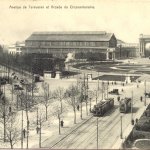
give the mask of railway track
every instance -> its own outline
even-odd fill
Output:
[[[96,121],[95,117],[91,117],[86,123],[86,124],[81,125],[80,128],[77,129],[73,131],[74,135],[69,135],[61,141],[55,145],[50,148],[64,148],[68,149],[72,148],[76,149],[80,148],[93,148],[93,146],[94,144],[96,148]],[[100,148],[103,148],[103,142],[104,144],[112,133],[113,136],[113,130],[115,127],[117,131],[117,126],[116,126],[120,121],[120,117],[117,116],[120,116],[120,113],[117,108],[112,114],[111,113],[111,111],[106,113],[104,116],[105,117],[100,117],[99,121],[99,125],[101,128],[99,129],[100,135],[100,139],[99,139],[102,147]],[[139,95],[135,95],[134,98],[134,107],[139,100],[140,102],[140,97]],[[110,142],[110,147],[112,147],[115,142],[116,142],[120,135],[118,133],[118,135],[116,138],[115,136],[112,145]],[[89,131],[87,130],[90,130],[90,136],[86,136],[89,134],[85,134]],[[126,115],[128,115],[129,117],[130,114],[122,114],[123,118]],[[130,118],[128,121],[128,126],[130,123]],[[127,127],[123,127],[123,132],[126,128]],[[78,140],[80,139],[80,141],[78,144]],[[111,114],[110,116],[107,115]],[[112,111],[114,110],[113,108]]]

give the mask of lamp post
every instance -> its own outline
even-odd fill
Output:
[[[95,90],[96,102],[97,105],[97,90]]]
[[[145,99],[144,104],[146,107],[146,79],[144,83],[145,91]]]
[[[97,120],[97,150],[98,150],[98,145],[99,147],[98,142],[99,140],[98,135],[99,137],[98,130],[98,117]]]
[[[133,121],[133,92],[132,90],[132,94],[131,105],[131,124]]]
[[[100,90],[99,83],[99,71],[98,74],[98,92]]]
[[[90,113],[91,111],[91,101],[93,96],[92,95],[94,94],[93,91],[89,91],[89,95],[88,93],[89,97],[90,103]]]
[[[119,129],[121,129],[120,132],[120,138],[122,139],[123,138],[122,127],[122,114],[120,117],[121,128]]]
[[[108,97],[108,83],[107,85],[107,99]]]
[[[102,81],[102,101],[103,99],[103,93],[104,91],[103,86],[104,88],[103,79]]]
[[[21,103],[22,115],[22,122],[21,125],[22,123],[21,130],[21,149],[23,149],[23,103],[21,98]]]

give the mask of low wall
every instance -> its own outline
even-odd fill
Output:
[[[150,132],[143,131],[139,131],[135,129],[134,128],[132,135],[134,139],[138,139],[145,138],[150,139]]]

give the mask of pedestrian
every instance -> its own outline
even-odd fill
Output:
[[[29,128],[29,122],[30,124],[29,120],[27,122]]]
[[[26,135],[26,130],[24,128],[23,132],[23,136],[25,139]]]
[[[147,112],[145,110],[145,116],[147,116]]]
[[[77,105],[77,109],[79,112],[79,105]]]
[[[132,119],[131,124],[134,125],[134,119]]]
[[[9,106],[9,113],[11,113],[11,106]]]
[[[119,97],[118,95],[117,100],[120,101],[120,96]]]
[[[136,125],[138,123],[138,119],[136,118],[135,122],[136,120]]]
[[[36,127],[36,131],[38,135],[39,129],[39,127]]]
[[[122,88],[122,93],[124,91]]]
[[[61,121],[61,127],[65,126],[64,125],[64,121],[62,119]]]
[[[140,99],[142,103],[143,98],[142,95],[140,98]]]

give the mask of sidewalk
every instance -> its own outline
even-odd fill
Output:
[[[50,148],[50,149],[54,147],[55,145],[68,136],[73,132],[77,130],[79,128],[94,116],[90,115],[88,116],[82,120],[82,121],[78,123],[73,125],[73,127],[71,127],[64,133],[60,135],[53,136],[53,138],[48,138],[44,141],[42,143],[42,148]],[[34,145],[33,148],[37,148],[38,146],[39,145]]]
[[[116,144],[115,142],[112,148],[113,149],[120,149],[123,142],[124,142],[126,136],[127,138],[128,136],[132,130],[134,126],[135,125],[131,125],[131,123],[130,123],[127,128],[123,131],[123,139],[119,139],[121,138],[119,136],[117,141],[116,142]],[[143,113],[148,105],[146,106],[144,106],[139,109],[138,114],[137,112],[135,116],[133,117],[135,118],[140,118]]]

